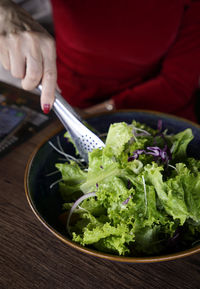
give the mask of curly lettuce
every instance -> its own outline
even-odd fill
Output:
[[[193,136],[190,128],[176,134],[172,135],[151,128],[146,125],[133,121],[130,125],[123,122],[112,124],[108,131],[105,148],[93,150],[89,155],[89,164],[87,170],[74,162],[60,164],[56,164],[62,175],[62,182],[60,182],[60,190],[65,204],[62,206],[68,210],[73,207],[73,213],[76,217],[68,221],[72,239],[84,246],[90,246],[104,252],[122,255],[153,255],[165,252],[174,236],[180,235],[180,246],[185,245],[189,239],[190,244],[200,236],[200,161],[192,158],[187,158],[187,148]],[[73,204],[79,197],[90,193],[92,197],[85,198],[75,209]]]

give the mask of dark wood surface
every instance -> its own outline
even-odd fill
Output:
[[[8,154],[0,160],[0,289],[31,289],[35,288],[46,289],[74,289],[83,288],[89,289],[108,288],[112,289],[119,288],[145,288],[149,289],[158,288],[170,289],[178,288],[195,289],[200,288],[200,254],[172,261],[148,264],[130,264],[118,263],[93,257],[77,251],[63,243],[48,231],[37,219],[30,208],[27,201],[24,190],[24,175],[26,164],[33,150],[43,139],[51,134],[59,125],[58,121],[53,121],[47,127],[27,141],[14,149]]]

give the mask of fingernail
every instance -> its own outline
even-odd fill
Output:
[[[47,114],[50,112],[50,104],[44,104],[43,107],[43,111],[46,115]]]

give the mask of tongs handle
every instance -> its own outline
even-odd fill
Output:
[[[82,120],[81,116],[76,113],[75,111],[66,100],[62,97],[60,93],[56,90],[55,93],[55,98],[52,109],[56,114],[57,116],[60,120],[66,129],[67,129],[68,125],[66,128],[66,123],[63,118],[62,115],[66,114],[66,112],[70,116],[72,115],[80,121],[82,122]],[[42,84],[38,85],[37,90],[39,90],[40,94],[42,91]]]
[[[58,91],[55,91],[55,100],[52,108],[56,114],[57,114],[57,113],[60,108],[61,107],[65,107],[65,109],[66,109],[72,113],[75,117],[81,121],[82,121],[82,120],[81,116],[76,113],[75,111],[69,104],[61,95]]]
[[[56,90],[55,96],[55,100],[53,104],[53,109],[56,114],[64,126],[71,136],[71,137],[74,142],[79,153],[85,161],[87,164],[88,160],[88,153],[95,148],[101,148],[105,146],[101,139],[84,124],[80,117],[60,94]],[[43,87],[39,84],[38,89],[41,93]]]

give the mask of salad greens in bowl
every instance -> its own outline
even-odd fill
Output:
[[[78,154],[68,133],[63,130],[55,134],[37,148],[27,165],[25,176],[25,190],[30,205],[36,215],[50,231],[67,244],[85,253],[112,260],[124,262],[154,262],[174,259],[189,255],[200,251],[200,127],[186,120],[169,115],[146,111],[121,111],[113,113],[94,116],[87,120],[89,124],[99,131],[102,138],[105,142],[105,147],[101,149],[95,149],[89,155],[89,164],[85,163]]]

